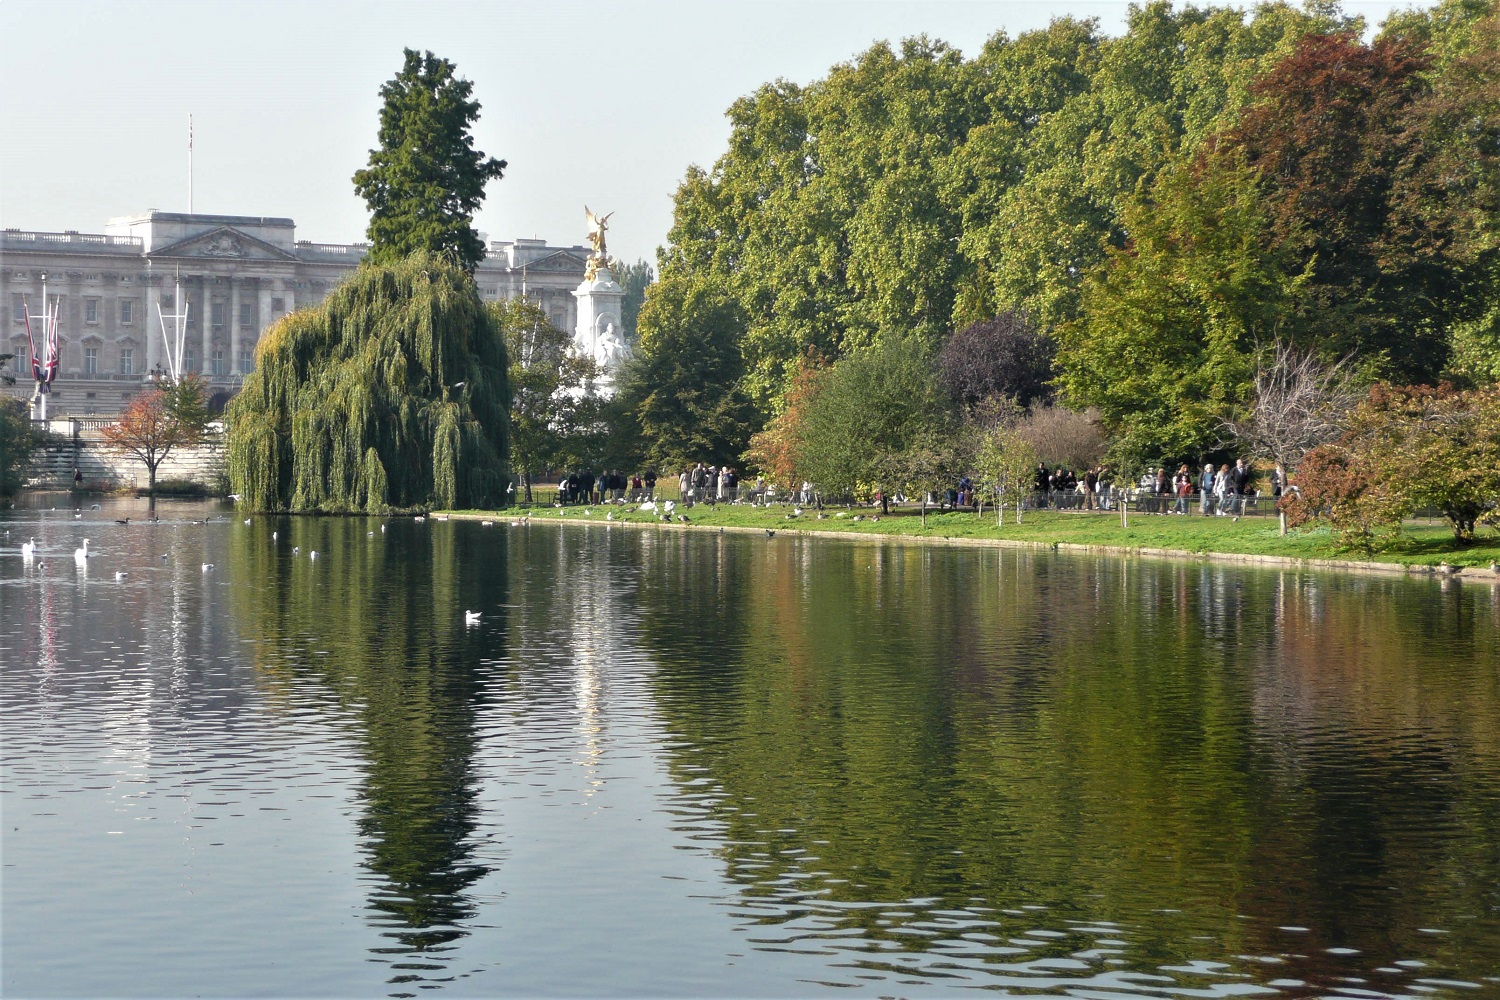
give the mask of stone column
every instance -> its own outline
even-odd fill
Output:
[[[255,338],[251,345],[252,351],[265,331],[272,321],[272,279],[267,277],[261,279],[259,290],[258,313]]]
[[[296,295],[294,285],[294,279],[288,279],[283,282],[284,286],[284,301],[285,313],[288,314],[296,310]]]
[[[200,354],[198,368],[200,374],[205,373],[209,370],[208,363],[210,357],[213,334],[212,311],[213,300],[214,278],[213,274],[204,274],[204,301],[205,305],[201,335]]]
[[[247,279],[239,279],[232,276],[228,278],[230,285],[230,299],[228,320],[230,335],[228,346],[230,357],[229,371],[235,370],[235,360],[237,356],[242,334],[239,313],[240,298],[239,300],[240,285]]]
[[[165,284],[164,280],[161,285],[155,287],[147,294],[147,303],[144,309],[140,329],[144,347],[143,367],[137,374],[148,373],[158,364],[163,362],[163,356],[161,336],[161,322],[158,311],[161,295]],[[182,303],[176,302],[173,311],[180,311]],[[108,303],[101,301],[101,309],[108,309]]]

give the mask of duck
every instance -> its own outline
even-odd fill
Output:
[[[88,548],[90,539],[84,538],[81,547],[75,550],[74,555],[74,559],[77,564],[84,565],[89,555]]]
[[[116,519],[115,522],[116,524],[125,525],[129,525],[129,517],[121,519]]]
[[[481,617],[481,611],[464,610],[464,618],[466,626],[470,626],[479,624]]]

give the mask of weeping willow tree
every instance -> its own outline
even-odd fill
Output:
[[[246,507],[261,511],[382,513],[394,509],[499,506],[505,501],[509,444],[507,361],[503,340],[466,272],[433,256],[416,254],[392,266],[364,266],[317,307],[288,315],[269,331],[257,350],[256,366],[228,411],[227,467],[232,488]]]

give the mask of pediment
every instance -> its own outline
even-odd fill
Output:
[[[149,257],[184,257],[214,259],[239,260],[296,261],[295,256],[265,241],[229,226],[220,226],[161,248],[148,254]]]
[[[525,270],[540,272],[580,273],[586,269],[586,260],[565,251],[558,251],[525,265]]]

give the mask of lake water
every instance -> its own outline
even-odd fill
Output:
[[[5,996],[919,996],[966,991],[1095,998],[1500,996],[1500,586],[1067,556],[1052,553],[583,526],[238,517],[226,505],[161,503],[156,524],[135,501],[74,513],[33,497],[0,517],[0,690],[3,700],[3,992]],[[19,545],[36,539],[40,565],[23,563]],[[80,569],[71,553],[87,536],[93,554]]]

